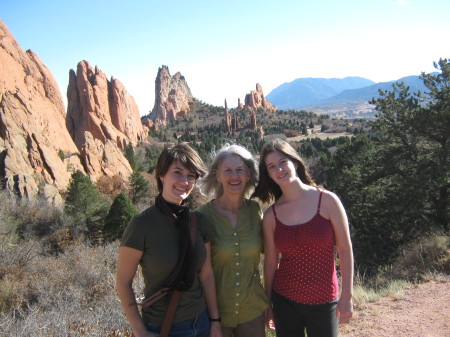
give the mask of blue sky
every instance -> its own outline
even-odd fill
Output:
[[[47,0],[0,0],[0,18],[7,26],[23,49],[32,49],[54,74],[65,100],[69,69],[75,69],[79,61],[86,60],[93,66],[98,66],[107,76],[119,79],[135,99],[143,116],[154,107],[154,83],[159,66],[168,65],[171,75],[179,71],[186,79],[194,96],[207,103],[223,106],[225,98],[230,107],[236,106],[238,97],[243,101],[246,93],[255,88],[256,83],[260,83],[266,95],[279,85],[303,77],[341,78],[347,76],[361,76],[377,82],[394,80],[406,76],[434,71],[433,62],[443,58],[450,58],[450,0],[317,0],[313,1],[291,0],[264,1],[244,0],[215,1],[149,0],[108,1],[104,0],[53,1]]]

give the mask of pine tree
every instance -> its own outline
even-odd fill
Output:
[[[84,175],[81,171],[78,170],[72,174],[65,201],[65,213],[75,219],[75,223],[78,228],[86,232],[92,238],[96,240],[98,232],[101,228],[108,209],[108,203],[100,195],[95,186],[88,177]]]
[[[145,197],[149,190],[149,185],[147,180],[138,172],[133,172],[130,177],[129,184],[129,193],[132,203],[135,204]]]
[[[134,149],[131,143],[130,143],[126,145],[124,151],[125,149],[125,156],[127,159],[133,171],[135,171],[137,167],[137,163],[135,154]]]
[[[104,236],[105,241],[110,242],[121,238],[124,230],[132,217],[139,213],[138,212],[129,199],[126,194],[122,192],[117,195],[112,204],[106,217],[103,230]]]

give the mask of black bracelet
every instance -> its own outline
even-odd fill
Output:
[[[221,322],[221,317],[217,317],[219,318],[209,318],[209,321],[212,322]]]

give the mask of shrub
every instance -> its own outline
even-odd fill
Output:
[[[109,242],[120,239],[122,235],[125,228],[129,222],[132,217],[138,213],[138,212],[129,199],[126,194],[120,193],[114,200],[110,208],[105,220],[104,229],[104,239]]]
[[[107,202],[102,198],[89,178],[80,171],[77,171],[72,174],[71,181],[68,187],[64,211],[69,215],[75,219],[76,225],[81,231],[85,231],[89,238],[95,241],[99,240],[100,233],[103,228],[103,222],[109,207]]]
[[[439,233],[426,236],[415,241],[406,246],[401,255],[397,258],[392,267],[392,275],[395,277],[406,279],[413,281],[422,280],[425,274],[435,272],[450,275],[450,256],[449,252],[450,244],[450,237]]]

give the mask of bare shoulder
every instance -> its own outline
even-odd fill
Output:
[[[343,206],[341,201],[339,197],[333,192],[323,189],[322,192],[322,203],[321,210],[322,212],[328,215],[337,211],[341,211],[343,210]]]
[[[264,219],[274,218],[273,211],[272,207],[274,206],[273,205],[269,206],[264,212],[263,215]]]
[[[275,220],[272,207],[274,206],[272,204],[271,206],[267,208],[264,212],[263,217],[263,226],[266,227],[274,227],[275,221]]]
[[[323,195],[322,199],[323,201],[321,202],[333,203],[337,202],[339,203],[341,202],[339,198],[335,193],[325,189],[321,189],[321,191]]]

